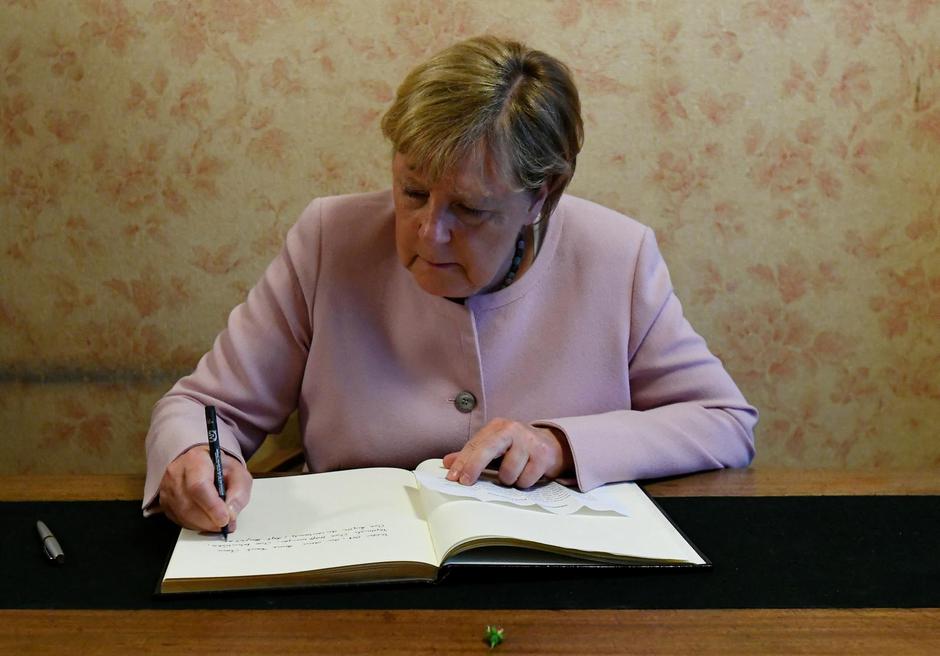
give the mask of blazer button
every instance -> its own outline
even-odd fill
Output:
[[[470,413],[475,407],[477,402],[475,396],[471,393],[467,391],[462,391],[455,396],[454,403],[457,410],[462,413]]]

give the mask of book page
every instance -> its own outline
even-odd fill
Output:
[[[466,486],[442,477],[439,470],[428,471],[419,468],[414,472],[421,488],[433,490],[450,497],[465,497],[478,499],[484,501],[499,501],[522,506],[536,506],[556,514],[571,514],[583,508],[600,511],[611,511],[624,515],[629,515],[629,510],[616,504],[616,499],[590,492],[583,493],[553,481],[543,480],[524,490],[505,486],[496,478],[484,473],[474,485]]]
[[[381,562],[420,562],[438,565],[426,522],[422,519],[416,481],[411,472],[386,467],[254,480],[250,504],[239,514],[237,531],[230,534],[227,542],[219,535],[208,535],[183,529],[166,570],[164,579],[215,577],[233,577],[289,573]]]
[[[702,559],[637,485],[633,483],[621,483],[600,487],[597,494],[628,512],[629,516],[583,509],[568,515],[555,514],[534,506],[520,506],[500,502],[448,496],[436,491],[422,489],[422,499],[435,548],[439,554],[445,554],[466,542],[488,538],[528,541],[568,550],[641,558],[704,564]],[[417,469],[442,478],[446,473],[438,461],[425,461]]]

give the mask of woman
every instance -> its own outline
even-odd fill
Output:
[[[413,467],[426,458],[443,456],[449,479],[472,485],[489,461],[502,455],[499,477],[505,484],[528,487],[542,477],[568,479],[585,491],[606,482],[646,478],[750,463],[757,414],[684,318],[651,230],[611,210],[561,193],[573,175],[582,137],[579,98],[566,66],[551,57],[513,42],[485,36],[454,45],[409,73],[381,125],[393,146],[391,191],[313,200],[289,233],[283,249],[190,376],[180,380],[156,406],[147,440],[148,473],[143,506],[150,511],[160,509],[182,526],[212,531],[231,523],[250,498],[251,479],[243,462],[297,407],[307,465],[314,472],[368,466]],[[227,506],[217,496],[205,443],[203,405],[217,405],[228,493]]]

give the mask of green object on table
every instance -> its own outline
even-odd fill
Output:
[[[491,649],[503,642],[504,638],[504,628],[488,625],[487,625],[485,630],[486,638]]]

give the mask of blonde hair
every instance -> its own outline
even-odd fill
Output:
[[[550,214],[574,173],[577,156],[583,142],[583,130],[578,93],[568,68],[559,60],[517,42],[486,35],[460,42],[438,53],[412,70],[400,85],[394,102],[381,120],[382,132],[398,151],[434,180],[477,149],[484,147],[501,174],[510,176],[522,189],[535,190],[548,184],[548,195],[542,209],[542,217]]]

